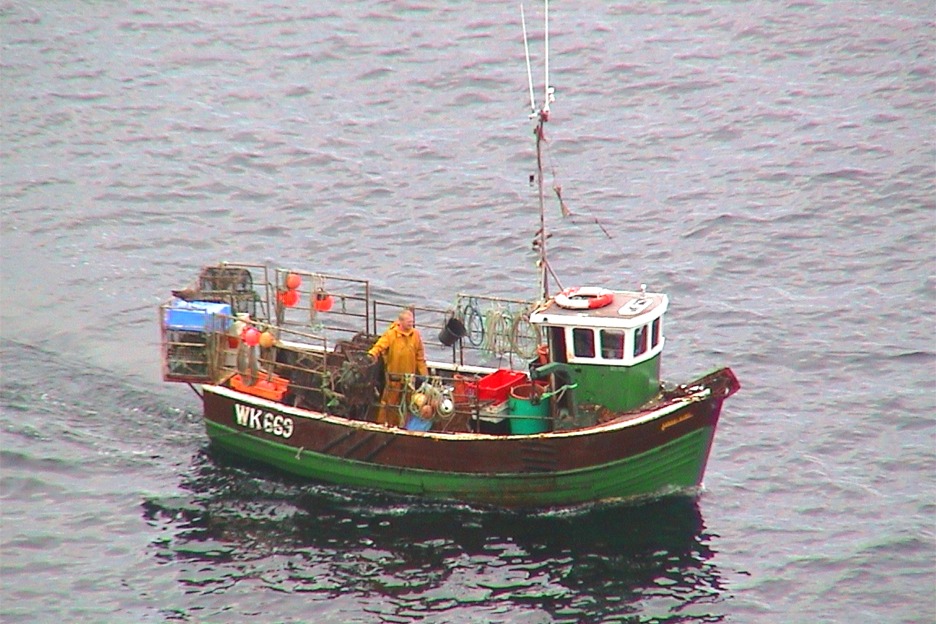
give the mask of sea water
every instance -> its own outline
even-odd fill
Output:
[[[297,481],[214,454],[205,441],[197,397],[186,386],[160,384],[157,304],[192,281],[202,264],[238,260],[365,277],[377,295],[445,307],[460,291],[529,298],[537,292],[531,242],[538,226],[529,95],[518,3],[486,2],[12,2],[0,6],[2,37],[2,214],[0,312],[2,471],[0,617],[4,622],[934,622],[934,548],[934,10],[931,2],[553,2],[549,78],[554,88],[545,159],[550,262],[566,286],[647,287],[670,294],[663,376],[677,383],[723,363],[732,366],[744,387],[726,404],[700,496],[521,513],[426,502]],[[544,57],[541,6],[526,5],[536,106],[542,103]],[[555,188],[573,214],[562,219]]]

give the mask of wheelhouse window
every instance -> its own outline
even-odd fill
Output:
[[[624,359],[624,349],[625,331],[605,329],[600,331],[601,341],[601,350],[602,358],[607,359]]]
[[[644,325],[635,330],[634,339],[634,348],[633,353],[634,357],[638,357],[647,351],[648,345],[648,326]]]
[[[596,353],[594,333],[592,329],[578,328],[572,329],[573,337],[573,352],[576,357],[590,358],[594,358]]]
[[[661,337],[661,317],[657,317],[652,323],[652,348],[655,348],[660,343]]]

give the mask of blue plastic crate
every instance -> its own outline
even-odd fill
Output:
[[[231,308],[229,304],[209,302],[175,300],[165,309],[164,324],[167,329],[199,332],[226,331],[230,324]]]
[[[432,420],[424,419],[414,415],[410,415],[405,424],[405,429],[412,431],[420,431],[424,432],[430,430],[432,426]]]

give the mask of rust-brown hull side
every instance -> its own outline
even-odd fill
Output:
[[[291,446],[299,450],[325,454],[350,460],[411,469],[464,473],[518,473],[573,470],[606,463],[645,452],[703,427],[715,427],[722,401],[712,399],[687,403],[683,409],[633,425],[600,426],[574,433],[513,436],[417,433],[307,412],[308,416],[301,416],[297,411],[241,393],[237,399],[227,394],[219,394],[208,386],[205,393],[205,416],[208,420],[237,429],[248,435]],[[291,418],[294,430],[289,438],[237,424],[235,412],[238,403],[255,407],[263,412],[260,422],[272,420],[266,414]]]

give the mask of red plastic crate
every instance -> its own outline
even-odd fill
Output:
[[[478,382],[478,401],[491,401],[496,404],[507,400],[511,388],[526,380],[526,373],[514,371],[507,369],[500,369],[482,378]]]

